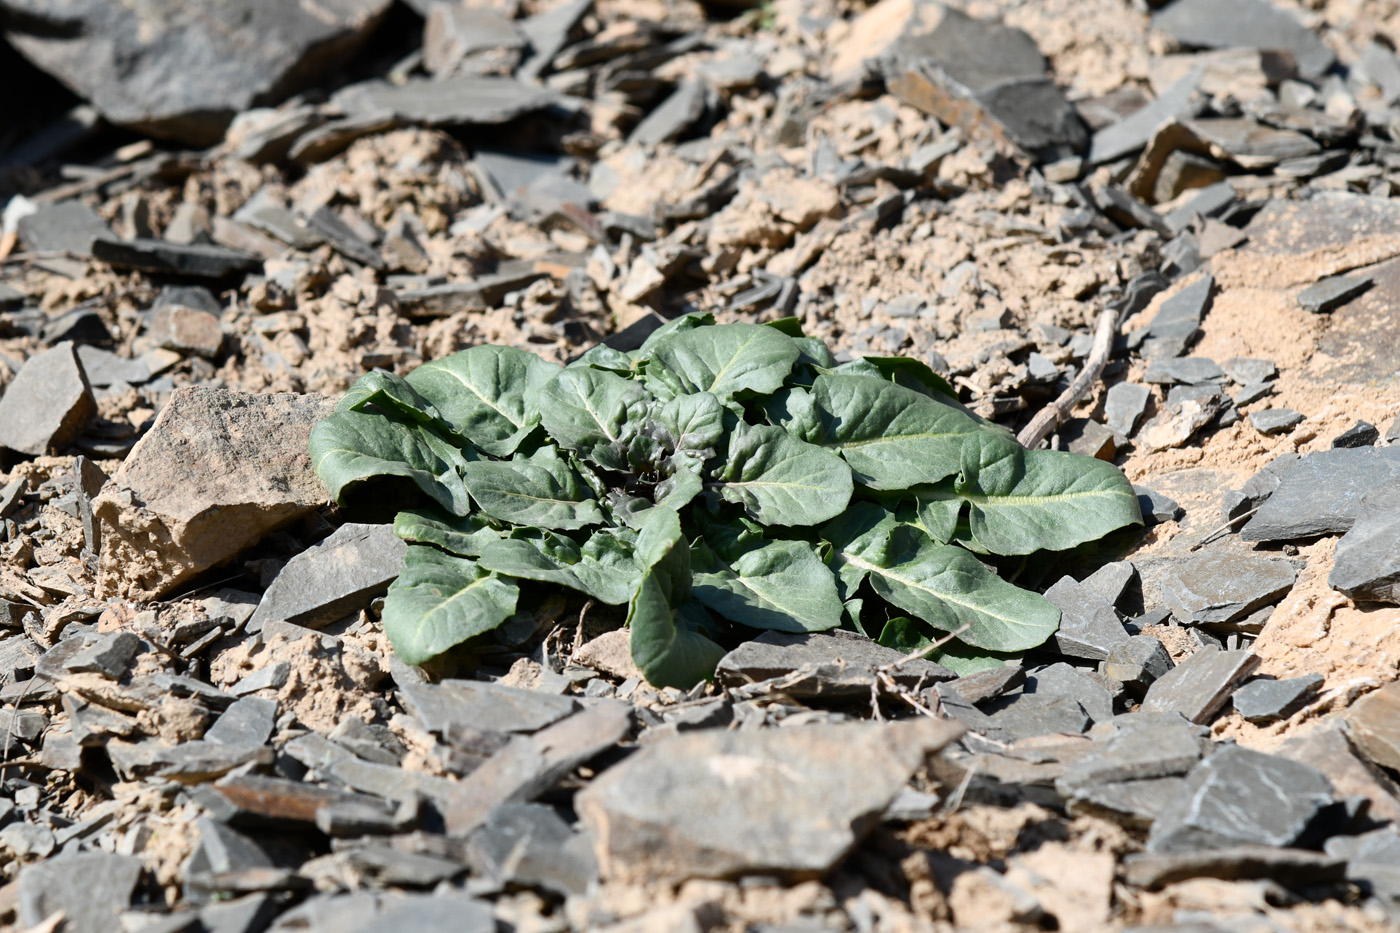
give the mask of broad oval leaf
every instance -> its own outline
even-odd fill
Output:
[[[1039,550],[1063,550],[1097,539],[1121,527],[1143,522],[1137,497],[1125,476],[1111,463],[1088,456],[1053,450],[1025,451],[1012,440],[989,436],[979,439],[976,475],[971,475],[971,460],[953,489],[968,505],[968,521],[972,545],[985,552],[1003,555],[1024,555]]]
[[[628,618],[630,654],[650,684],[659,687],[672,686],[687,690],[700,681],[711,678],[725,651],[698,630],[706,611],[690,597],[691,573],[689,547],[683,536],[679,516],[674,510],[656,506],[647,513],[637,538],[635,556],[644,573],[629,606]]]
[[[395,477],[411,483],[450,512],[462,516],[471,510],[466,488],[460,474],[469,465],[466,454],[425,426],[406,425],[376,414],[353,411],[339,411],[324,419],[313,428],[308,442],[313,468],[335,502],[345,504],[347,493],[355,486],[376,479]]]
[[[471,497],[484,513],[500,521],[548,529],[571,530],[604,523],[605,517],[598,501],[592,497],[592,491],[564,460],[548,456],[537,456],[530,459],[519,458],[509,462],[481,461],[465,465],[464,475]]]
[[[457,434],[467,439],[479,449],[493,456],[504,457],[511,455],[540,421],[538,396],[541,389],[561,368],[531,353],[511,347],[482,345],[421,365],[405,378],[418,394],[431,403]]]
[[[394,524],[395,535],[409,543],[430,544],[462,557],[477,557],[487,544],[500,540],[502,532],[493,527],[483,515],[476,513],[465,516],[454,516],[437,509],[404,510],[397,514]]]
[[[662,380],[667,396],[677,389],[682,393],[709,392],[727,403],[739,392],[771,393],[780,388],[800,355],[800,350],[793,340],[773,328],[750,324],[727,324],[697,328],[676,333],[655,345],[647,370],[648,384],[653,382],[655,369],[660,366],[676,381]]]
[[[946,379],[935,372],[926,364],[914,358],[866,356],[833,368],[836,374],[860,374],[877,376],[918,392],[945,400],[960,407],[956,390]]]
[[[1057,629],[1061,613],[1047,598],[1003,582],[967,551],[956,546],[936,544],[917,528],[898,524],[883,534],[865,534],[834,550],[834,560],[863,572],[878,595],[924,622],[946,633],[968,627],[957,636],[967,644],[998,651],[1022,651],[1043,643]]]
[[[584,593],[608,605],[624,605],[630,601],[640,582],[642,573],[630,551],[614,538],[603,532],[598,532],[582,547],[559,535],[546,534],[532,537],[499,539],[486,545],[478,560],[482,567],[505,575],[561,585]]]
[[[802,541],[778,540],[766,543],[741,555],[729,565],[719,564],[713,572],[696,573],[692,582],[692,591],[698,600],[720,616],[748,627],[798,633],[824,630],[840,626],[843,608],[832,572],[817,556],[810,545]]]
[[[388,590],[382,615],[384,627],[394,650],[406,664],[420,664],[475,636],[495,629],[514,613],[519,592],[516,585],[482,568],[474,561],[449,555],[431,546],[409,545],[404,570]]]
[[[851,467],[857,481],[876,490],[903,490],[917,485],[934,483],[959,471],[963,441],[983,430],[971,415],[917,392],[873,376],[824,374],[815,380],[811,393],[814,404],[808,408],[788,406],[788,430],[808,442],[839,453]]]
[[[715,489],[724,500],[741,504],[752,518],[766,525],[803,526],[822,523],[841,513],[849,503],[853,490],[851,470],[839,456],[796,438],[781,428],[762,425],[754,426],[740,423],[730,437],[726,461],[708,486]]]
[[[541,419],[546,431],[564,448],[576,451],[580,456],[608,470],[628,471],[627,444],[635,437],[646,414],[650,398],[647,392],[639,383],[605,370],[580,367],[563,370],[546,385],[540,393]]]
[[[658,430],[657,438],[671,450],[705,451],[713,449],[723,437],[725,408],[716,396],[707,392],[678,396],[657,406],[653,414]]]
[[[830,565],[836,574],[840,596],[844,600],[852,599],[868,575],[865,565],[840,560],[843,553],[863,553],[887,539],[890,533],[898,524],[896,516],[876,502],[856,501],[842,515],[820,529],[820,536],[830,547]]]
[[[638,354],[641,358],[649,358],[652,351],[675,334],[705,326],[715,325],[714,315],[708,312],[691,312],[668,321],[649,334],[639,349]]]

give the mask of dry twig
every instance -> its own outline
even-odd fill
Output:
[[[1063,420],[1099,377],[1109,357],[1118,330],[1118,310],[1108,307],[1100,313],[1096,327],[1095,338],[1089,355],[1080,374],[1068,388],[1054,402],[1042,409],[1020,433],[1016,439],[1026,449],[1035,449]]]

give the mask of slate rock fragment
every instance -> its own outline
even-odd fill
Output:
[[[1343,718],[1333,717],[1323,721],[1314,728],[1298,732],[1275,749],[1277,754],[1316,768],[1328,778],[1339,798],[1364,797],[1369,801],[1368,814],[1372,819],[1393,822],[1400,820],[1400,785],[1378,766],[1360,756],[1347,737],[1347,726]]]
[[[1334,448],[1354,448],[1374,445],[1380,438],[1379,428],[1363,420],[1358,420],[1354,425],[1339,435],[1333,438],[1330,446]]]
[[[219,280],[239,273],[251,271],[261,265],[257,258],[241,251],[211,244],[192,244],[184,245],[156,239],[138,239],[123,241],[100,239],[94,242],[92,251],[95,258],[117,268],[170,275]]]
[[[1082,585],[1101,596],[1116,608],[1120,608],[1129,589],[1138,579],[1138,574],[1134,565],[1129,560],[1108,562],[1081,581]]]
[[[1127,640],[1128,636],[1112,605],[1099,594],[1068,577],[1064,577],[1043,594],[1062,611],[1060,626],[1054,636],[1057,647],[1066,656],[1094,660],[1103,660],[1114,646]]]
[[[217,316],[204,310],[180,306],[168,306],[153,310],[146,322],[147,335],[155,346],[183,353],[192,353],[207,358],[216,357],[223,345],[224,337]]]
[[[44,2],[7,2],[7,38],[21,53],[91,102],[109,122],[201,148],[218,142],[234,114],[257,104],[274,102],[344,62],[371,35],[389,4],[386,0],[345,0],[314,10],[299,5],[238,2],[191,6],[174,0],[159,0],[137,8],[95,0]]]
[[[102,525],[99,591],[134,599],[155,599],[201,571],[230,558],[267,533],[323,505],[326,495],[311,467],[307,444],[312,426],[331,413],[335,403],[319,396],[250,395],[202,387],[176,388],[159,417],[93,503],[94,513]]]
[[[527,41],[510,18],[489,7],[472,7],[448,3],[433,3],[429,9],[424,29],[423,52],[424,67],[434,76],[446,76],[456,73],[479,74],[510,74],[520,62]]]
[[[1149,362],[1144,377],[1145,382],[1164,385],[1180,384],[1189,385],[1200,385],[1220,382],[1225,374],[1221,367],[1212,360],[1202,357],[1157,358]]]
[[[96,413],[96,403],[72,342],[63,342],[28,359],[0,397],[0,445],[15,452],[37,456],[56,452],[71,443]]]
[[[1134,635],[1124,642],[1113,647],[1099,668],[1104,675],[1125,685],[1130,691],[1140,695],[1156,680],[1165,675],[1174,666],[1170,656],[1160,640],[1149,635]]]
[[[1152,391],[1146,386],[1134,383],[1120,382],[1109,388],[1105,400],[1105,424],[1118,433],[1128,437],[1132,436],[1145,411]]]
[[[1400,447],[1339,448],[1313,452],[1302,456],[1282,478],[1277,489],[1241,530],[1240,537],[1247,542],[1283,541],[1348,531],[1363,512],[1362,500],[1374,490],[1384,488],[1393,490],[1400,486]]]
[[[434,80],[410,79],[398,85],[377,79],[347,86],[332,95],[331,103],[352,118],[368,121],[366,132],[375,132],[369,126],[383,127],[383,121],[430,126],[493,125],[506,122],[524,114],[546,108],[560,99],[555,92],[543,87],[529,85],[509,77],[464,75]]]
[[[528,804],[504,804],[492,811],[487,822],[468,838],[467,857],[475,872],[499,884],[542,888],[562,896],[586,894],[597,879],[598,870],[592,840],[585,834],[575,833],[551,806]]]
[[[1400,508],[1385,506],[1394,503],[1392,495],[1381,489],[1382,495],[1369,495],[1363,499],[1362,513],[1353,526],[1337,543],[1334,555],[1334,564],[1328,575],[1328,585],[1355,600],[1400,604]],[[1375,509],[1366,507],[1375,501]]]
[[[1224,624],[1238,619],[1263,606],[1275,602],[1289,591],[1296,580],[1297,570],[1291,561],[1251,554],[1241,554],[1220,551],[1196,555],[1181,562],[1162,581],[1163,600],[1180,622],[1195,625]]]
[[[968,703],[976,704],[1002,695],[1023,684],[1026,677],[1024,667],[1019,663],[1007,664],[961,677],[954,680],[936,685],[936,690],[941,697],[955,695]]]
[[[1212,304],[1215,290],[1214,277],[1203,275],[1162,303],[1147,329],[1141,352],[1145,359],[1180,356],[1198,334],[1201,322]]]
[[[1176,500],[1148,487],[1134,484],[1133,489],[1138,499],[1145,524],[1149,526],[1179,519],[1185,512]]]
[[[1196,878],[1209,878],[1227,881],[1269,880],[1290,887],[1304,887],[1338,881],[1345,876],[1346,865],[1340,859],[1307,849],[1256,845],[1234,845],[1211,850],[1163,854],[1149,852],[1128,854],[1122,861],[1122,878],[1128,885],[1153,891]],[[1217,926],[1209,925],[1205,931],[1219,930]]]
[[[77,933],[106,933],[122,927],[118,916],[128,908],[142,870],[141,858],[103,853],[80,853],[24,866],[20,872],[18,884],[18,911],[20,923],[26,928],[35,928],[56,911],[63,910],[65,915],[63,929]]]
[[[1224,519],[1233,519],[1238,518],[1262,505],[1278,488],[1287,472],[1299,461],[1300,457],[1295,453],[1285,453],[1276,458],[1247,480],[1240,489],[1227,492],[1222,499],[1221,514]]]
[[[1298,303],[1301,308],[1315,314],[1329,313],[1344,305],[1370,288],[1375,280],[1371,276],[1361,275],[1351,275],[1326,278],[1302,290],[1298,295]]]
[[[1149,687],[1141,708],[1142,712],[1178,712],[1193,723],[1205,724],[1222,708],[1236,687],[1251,675],[1259,666],[1261,660],[1250,651],[1201,649],[1157,680]]]
[[[1257,724],[1267,724],[1285,718],[1304,704],[1325,680],[1319,673],[1281,680],[1256,679],[1239,688],[1232,697],[1235,710],[1248,721]]]
[[[1306,417],[1300,412],[1289,408],[1274,409],[1270,408],[1250,413],[1249,420],[1252,426],[1260,433],[1267,436],[1283,433],[1300,424]]]
[[[1285,50],[1292,53],[1300,74],[1307,79],[1324,75],[1336,61],[1335,56],[1319,36],[1281,8],[1261,0],[1178,0],[1153,15],[1152,26],[1170,36],[1184,46],[1202,48],[1247,48]]]
[[[310,229],[321,236],[338,252],[350,259],[380,271],[386,270],[386,263],[382,255],[335,212],[329,206],[323,206],[309,216],[307,222]]]
[[[700,119],[706,109],[706,92],[703,82],[688,80],[680,83],[672,93],[637,124],[628,138],[629,143],[647,148],[653,148],[660,143],[676,139]]]
[[[535,732],[575,712],[579,708],[575,699],[486,682],[463,680],[447,680],[437,684],[407,685],[402,689],[410,709],[426,730],[442,734],[454,723],[466,725],[478,730],[490,732]]]
[[[721,660],[716,670],[716,682],[733,690],[751,683],[781,678],[781,693],[795,698],[812,699],[869,695],[878,669],[892,665],[904,658],[904,653],[878,644],[864,636],[840,630],[806,633],[767,632],[738,646]],[[905,686],[951,680],[956,676],[944,667],[925,659],[914,659],[889,672],[894,681]]]
[[[402,570],[406,544],[394,534],[392,525],[347,523],[320,542],[294,556],[283,568],[264,594],[248,623],[248,631],[259,631],[267,620],[279,620],[311,628],[318,628],[368,605],[372,599],[383,594]]]
[[[1208,105],[1208,97],[1199,89],[1204,72],[1195,70],[1180,78],[1151,101],[1132,113],[1098,130],[1093,136],[1088,155],[1089,164],[1097,164],[1113,161],[1144,147],[1156,134],[1161,126],[1173,120],[1196,116]]]
[[[1400,770],[1400,682],[1393,682],[1368,694],[1354,704],[1344,715],[1350,740],[1361,754],[1377,765],[1394,770]]]
[[[74,673],[97,673],[108,679],[116,680],[126,673],[141,646],[141,639],[130,631],[118,631],[101,634],[90,644],[80,650],[63,663],[64,669]]]
[[[1051,735],[1076,735],[1085,732],[1091,724],[1091,716],[1079,701],[1069,696],[1023,693],[1002,698],[989,704],[989,728],[1011,739],[1025,739]]]
[[[255,697],[243,697],[232,703],[206,731],[203,738],[207,741],[238,747],[250,747],[263,745],[268,741],[274,728],[277,710],[277,702],[271,699]]]
[[[1106,722],[1112,719],[1114,697],[1103,679],[1090,670],[1080,669],[1063,661],[1028,672],[1025,679],[1024,693],[1044,698],[1063,697],[1075,700],[1094,723]]]
[[[681,734],[658,741],[606,771],[575,798],[576,809],[593,834],[602,876],[612,880],[725,878],[754,873],[811,877],[826,873],[853,847],[878,814],[885,810],[918,766],[962,732],[959,725],[927,719],[888,724],[837,724],[751,731],[706,731]]]
[[[40,206],[35,212],[20,219],[17,226],[19,236],[29,250],[35,252],[66,252],[81,257],[91,257],[94,239],[113,239],[115,235],[99,215],[80,201],[67,200]]]
[[[990,136],[1007,142],[1041,162],[1053,162],[1084,153],[1089,135],[1076,111],[1048,76],[1048,64],[1027,32],[1003,24],[972,18],[958,9],[928,5],[942,14],[931,31],[912,24],[889,48],[883,68],[890,91],[905,102],[939,118],[945,125],[958,126],[973,136]]]
[[[1238,357],[1232,357],[1224,361],[1221,365],[1226,375],[1234,382],[1241,385],[1252,385],[1267,382],[1277,377],[1277,367],[1272,360]]]
[[[1294,761],[1235,746],[1226,746],[1203,760],[1188,773],[1186,804],[1165,812],[1153,826],[1147,841],[1147,851],[1158,854],[1202,851],[1237,845],[1304,846],[1322,841],[1327,824],[1338,816],[1333,789],[1322,772]]]

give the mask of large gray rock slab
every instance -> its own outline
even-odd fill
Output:
[[[1164,812],[1154,825],[1146,843],[1149,853],[1178,853],[1242,845],[1295,846],[1320,841],[1317,836],[1335,793],[1326,777],[1316,769],[1288,759],[1235,746],[1227,746],[1195,766],[1187,776],[1188,795],[1180,807]]]
[[[5,0],[0,6],[8,40],[19,52],[93,104],[109,122],[201,148],[218,142],[235,114],[251,107],[275,103],[346,61],[374,31],[390,0],[323,0],[317,3],[274,0],[222,0],[216,3],[191,3],[180,0],[145,0],[141,4],[113,3],[106,0]]]
[[[678,881],[696,877],[723,878],[757,873],[814,878],[830,870],[862,837],[925,759],[961,734],[960,725],[927,719],[890,724],[843,724],[733,732],[714,730],[682,734],[656,742],[605,772],[575,798],[576,810],[594,835],[601,872],[606,879],[622,881]]]
[[[217,245],[196,243],[187,245],[152,239],[139,239],[123,241],[99,238],[92,243],[92,253],[95,258],[115,267],[164,274],[211,279],[216,280],[258,268],[261,264],[257,258],[241,251]]]
[[[817,633],[795,633],[767,632],[738,646],[721,660],[715,673],[719,685],[733,689],[755,682],[782,678],[781,693],[797,698],[831,698],[868,695],[874,684],[878,669],[891,666],[905,657],[904,653],[881,645],[864,636],[840,630]],[[888,675],[905,686],[912,686],[922,679],[927,683],[952,680],[956,676],[945,667],[924,659],[915,659],[888,671]]]
[[[82,853],[25,866],[20,872],[18,884],[18,909],[20,924],[27,929],[34,928],[56,911],[66,912],[62,929],[76,933],[106,933],[121,928],[118,915],[127,909],[143,868],[139,857],[101,853]]]
[[[942,13],[932,30],[908,30],[888,50],[884,70],[890,91],[910,104],[977,136],[994,136],[1008,142],[1041,161],[1053,161],[1082,153],[1088,145],[1088,132],[1077,112],[1050,78],[1048,64],[1031,37],[1022,30],[991,21],[976,19],[956,9],[924,4]]]
[[[253,395],[202,387],[175,389],[162,413],[92,504],[102,529],[98,587],[101,593],[142,600],[157,599],[196,574],[234,556],[267,533],[323,505],[327,496],[312,468],[307,446],[311,428],[335,409],[333,400],[317,396]]]
[[[1400,508],[1394,507],[1400,504],[1389,490],[1382,490],[1382,497],[1373,493],[1363,499],[1362,513],[1354,525],[1337,543],[1333,567],[1328,576],[1329,585],[1355,600],[1400,604]],[[1372,500],[1389,498],[1390,508],[1385,508],[1386,502],[1377,502],[1375,511],[1369,508]]]
[[[1240,532],[1241,539],[1252,542],[1283,541],[1349,531],[1363,512],[1362,500],[1374,490],[1385,487],[1392,497],[1400,494],[1400,446],[1387,447],[1337,448],[1305,454],[1282,478],[1276,490]]]
[[[429,732],[446,733],[455,723],[485,732],[535,732],[575,712],[579,706],[572,698],[478,681],[448,680],[438,684],[405,685],[402,689],[411,711]]]
[[[1104,660],[1115,646],[1127,641],[1129,637],[1111,603],[1097,592],[1066,576],[1049,588],[1043,595],[1062,611],[1061,623],[1054,636],[1057,647],[1066,656],[1092,660]]]
[[[271,583],[249,621],[249,630],[258,631],[268,620],[280,620],[311,628],[320,627],[368,605],[371,600],[384,593],[402,569],[407,544],[394,534],[393,525],[350,523],[342,526],[324,540],[293,557]]]
[[[1297,569],[1291,561],[1252,554],[1222,552],[1202,554],[1183,561],[1162,579],[1162,599],[1181,623],[1210,625],[1229,623],[1279,599],[1291,589],[1296,579]]]
[[[1317,34],[1305,26],[1292,14],[1265,0],[1177,0],[1153,16],[1152,26],[1186,46],[1204,48],[1246,48],[1284,50],[1292,53],[1300,74],[1306,77],[1317,77],[1327,72],[1336,61],[1335,55]]]
[[[79,201],[71,200],[40,206],[35,212],[20,219],[17,228],[20,237],[29,250],[37,252],[66,252],[85,257],[92,256],[92,245],[95,239],[114,237],[112,231],[96,212]]]
[[[1394,770],[1400,770],[1400,682],[1393,682],[1363,697],[1344,714],[1350,741],[1365,758],[1377,765]]]
[[[0,398],[0,445],[13,451],[36,456],[56,452],[69,444],[96,413],[96,403],[72,343],[65,342],[28,359]]]
[[[1318,769],[1329,779],[1337,796],[1341,798],[1360,796],[1369,800],[1368,814],[1373,820],[1395,822],[1400,820],[1400,787],[1391,776],[1371,762],[1362,758],[1347,738],[1346,725],[1340,718],[1328,718],[1315,727],[1292,737],[1276,748],[1276,754]]]
[[[1192,722],[1204,724],[1220,710],[1235,688],[1251,675],[1259,666],[1261,660],[1249,651],[1242,650],[1226,651],[1202,649],[1153,682],[1146,694],[1141,708],[1142,712],[1179,712]]]

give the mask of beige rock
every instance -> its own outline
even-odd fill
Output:
[[[1392,683],[1366,696],[1354,705],[1345,715],[1349,736],[1356,748],[1370,761],[1383,767],[1400,770],[1400,681]]]
[[[157,599],[198,573],[231,558],[269,532],[324,504],[327,495],[312,470],[306,443],[313,425],[333,411],[334,401],[317,396],[251,395],[201,387],[177,388],[149,433],[140,441],[94,503],[94,512],[103,527],[98,589],[105,597],[118,596],[142,600]]]
[[[632,658],[630,650],[630,632],[625,629],[618,629],[604,634],[586,643],[574,654],[572,661],[577,664],[594,669],[602,673],[626,680],[633,677],[644,679],[643,674]]]

